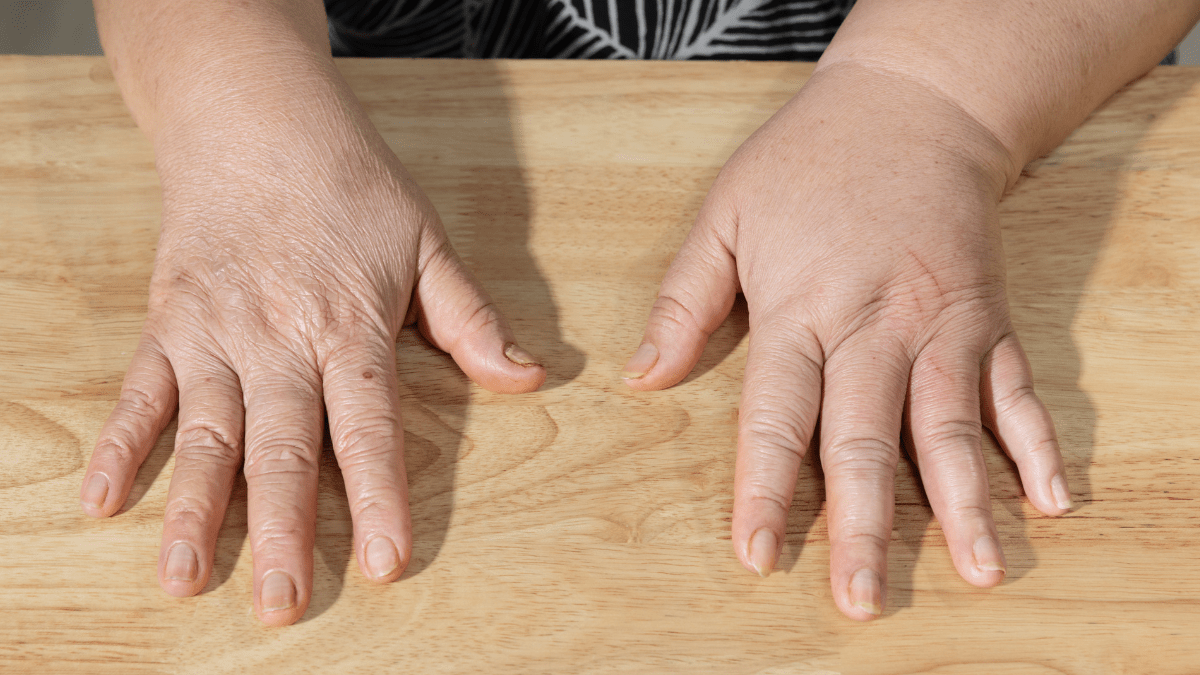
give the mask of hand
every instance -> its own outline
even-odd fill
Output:
[[[113,515],[125,503],[138,468],[179,405],[175,466],[167,502],[158,574],[163,589],[175,596],[190,596],[203,589],[211,572],[215,544],[236,472],[243,466],[248,486],[248,520],[254,567],[254,608],[263,622],[288,625],[302,616],[311,596],[318,467],[325,413],[353,515],[354,547],[363,574],[381,583],[399,578],[411,555],[411,535],[394,344],[401,326],[415,320],[431,343],[450,353],[469,378],[495,392],[529,392],[541,386],[546,373],[516,342],[503,317],[453,251],[434,209],[372,126],[352,119],[304,120],[292,129],[252,123],[190,130],[155,144],[164,191],[163,223],[144,330],[116,407],[101,432],[80,493],[85,513],[99,518]]]
[[[689,235],[665,277],[641,345],[623,373],[633,389],[661,389],[679,382],[696,365],[709,335],[720,325],[740,290],[748,302],[750,340],[740,412],[732,543],[743,565],[766,575],[777,561],[800,463],[820,419],[820,455],[826,480],[833,598],[847,616],[864,621],[882,613],[887,582],[886,554],[892,531],[894,476],[900,454],[902,423],[907,423],[923,483],[960,575],[972,584],[988,588],[1004,579],[1005,562],[992,516],[981,443],[982,423],[992,430],[1019,469],[1026,493],[1039,511],[1056,516],[1071,507],[1052,420],[1033,390],[1030,367],[1010,323],[996,207],[1014,163],[993,136],[960,108],[921,84],[852,63],[818,70],[802,91],[737,150],[717,178]]]

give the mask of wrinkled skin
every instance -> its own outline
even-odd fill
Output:
[[[197,129],[156,147],[164,194],[163,226],[151,285],[148,317],[117,406],[102,431],[81,491],[85,513],[110,516],[124,504],[138,468],[178,408],[175,465],[167,502],[159,567],[160,584],[174,596],[194,595],[210,577],[216,539],[237,471],[244,467],[248,488],[249,533],[254,558],[254,609],[266,624],[289,624],[302,616],[311,596],[318,468],[326,412],[353,517],[355,549],[363,574],[379,582],[398,579],[411,555],[411,533],[394,346],[401,325],[415,320],[433,344],[451,353],[462,369],[479,384],[496,392],[531,392],[544,381],[544,369],[518,346],[500,313],[453,252],[435,210],[371,126],[350,120],[345,126],[316,133],[308,129]]]
[[[971,583],[987,587],[1003,579],[1004,563],[991,513],[980,443],[985,422],[1017,464],[1033,505],[1052,515],[1070,508],[1052,422],[1033,392],[1029,369],[1008,319],[996,209],[1013,162],[971,117],[919,86],[867,71],[830,68],[820,73],[732,157],[711,190],[691,234],[670,269],[649,320],[644,345],[625,370],[631,386],[644,390],[670,386],[688,374],[739,292],[746,294],[751,316],[750,350],[742,402],[733,526],[736,555],[750,568],[766,574],[778,556],[799,464],[821,416],[820,448],[827,482],[835,601],[851,618],[868,619],[883,611],[895,472],[905,415],[925,485],[959,571]],[[519,346],[493,304],[455,256],[433,209],[364,116],[333,125],[192,127],[155,144],[164,193],[163,226],[144,335],[127,375],[120,401],[101,433],[80,494],[87,514],[110,516],[124,504],[137,470],[179,405],[176,461],[165,516],[158,577],[166,592],[182,596],[198,593],[210,577],[215,541],[238,467],[246,471],[256,613],[269,625],[289,624],[302,616],[311,595],[317,462],[326,413],[354,519],[355,550],[364,575],[383,582],[398,578],[412,553],[393,344],[400,326],[415,319],[433,344],[451,353],[469,377],[495,392],[530,392],[544,381],[545,371]]]
[[[1033,390],[1030,369],[1009,319],[997,206],[1014,165],[992,135],[970,116],[922,85],[870,68],[842,65],[818,71],[805,88],[737,151],[718,176],[687,239],[668,272],[650,316],[643,343],[623,373],[634,389],[658,389],[676,384],[695,366],[709,335],[726,317],[738,292],[745,294],[749,310],[749,348],[741,403],[732,537],[739,559],[752,570],[768,574],[778,557],[801,461],[819,424],[819,450],[825,476],[831,550],[831,584],[836,605],[849,617],[866,621],[884,608],[895,474],[905,421],[921,477],[959,573],[970,583],[987,588],[1003,580],[1005,564],[991,510],[981,439],[985,423],[1018,467],[1028,496],[1039,510],[1056,516],[1071,507],[1052,420]]]

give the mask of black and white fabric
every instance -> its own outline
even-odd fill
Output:
[[[828,44],[855,0],[325,0],[334,54],[341,56],[372,56],[514,58],[816,60]]]

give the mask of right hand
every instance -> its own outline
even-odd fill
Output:
[[[94,517],[110,517],[124,505],[138,469],[179,407],[174,470],[168,495],[158,571],[161,587],[176,597],[200,593],[210,577],[217,536],[238,469],[243,467],[248,485],[248,521],[254,568],[254,607],[262,622],[287,625],[301,617],[311,597],[319,457],[325,413],[353,515],[354,547],[363,574],[381,583],[399,578],[411,556],[411,533],[394,344],[401,326],[415,320],[430,342],[449,353],[472,380],[493,392],[516,393],[535,391],[545,380],[545,370],[519,346],[500,312],[455,254],[435,210],[370,123],[350,116],[317,125],[309,118],[282,129],[266,123],[197,126],[155,143],[163,190],[163,221],[146,323],[116,407],[101,433],[81,488],[83,511]]]

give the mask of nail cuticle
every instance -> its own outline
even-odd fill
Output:
[[[621,371],[621,377],[626,380],[634,380],[642,378],[656,365],[660,355],[655,345],[648,342],[643,342]]]
[[[774,567],[778,551],[778,541],[774,532],[768,528],[764,527],[755,531],[747,543],[746,558],[761,577],[768,577]]]
[[[198,557],[192,547],[184,542],[175,542],[168,551],[164,567],[164,574],[166,579],[176,581],[193,582],[197,579],[199,570]]]
[[[852,606],[874,616],[878,616],[882,614],[883,596],[882,584],[879,575],[869,568],[861,568],[851,577],[848,587],[848,595]]]
[[[81,503],[88,507],[96,509],[102,509],[106,501],[108,492],[110,487],[110,482],[104,474],[97,472],[88,479],[81,498]]]
[[[985,572],[993,572],[998,571],[1006,574],[1006,567],[1002,553],[996,540],[991,536],[986,534],[977,538],[973,545],[972,551],[974,556],[977,568]]]
[[[1072,501],[1070,497],[1070,493],[1065,480],[1062,474],[1056,474],[1050,482],[1052,495],[1055,503],[1058,508],[1065,511],[1069,511],[1072,507]]]
[[[392,540],[384,536],[378,536],[369,540],[364,548],[364,556],[369,573],[373,579],[380,579],[389,575],[400,566],[400,557]]]
[[[505,345],[503,352],[505,357],[511,362],[524,367],[542,366],[533,356],[533,355],[516,344],[510,342]]]
[[[270,612],[286,610],[295,607],[297,603],[297,590],[294,582],[289,575],[281,570],[271,570],[264,576],[260,593],[262,607],[264,612]]]

